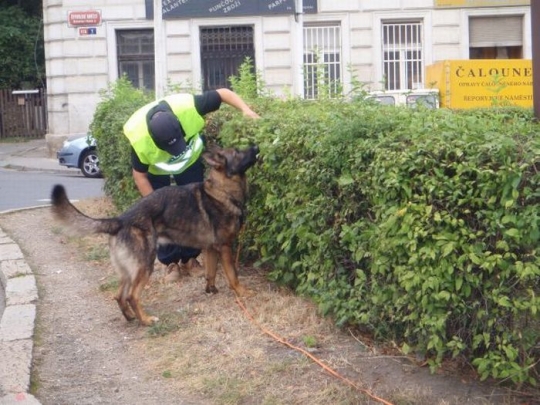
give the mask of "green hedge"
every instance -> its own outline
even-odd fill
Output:
[[[324,313],[333,316],[338,324],[367,328],[381,339],[399,341],[404,351],[425,356],[434,370],[448,357],[462,357],[475,365],[481,376],[534,384],[538,379],[540,286],[540,259],[537,252],[540,199],[540,147],[539,128],[528,109],[495,109],[459,112],[388,107],[361,102],[281,100],[264,97],[249,102],[262,118],[256,121],[247,120],[227,106],[210,116],[206,131],[209,141],[238,146],[256,143],[261,147],[261,162],[249,172],[251,192],[247,225],[242,237],[242,255],[268,270],[269,279],[288,285],[317,302]],[[120,128],[135,108],[147,102],[144,95],[121,84],[109,89],[97,111],[91,131],[97,136],[102,165],[106,178],[106,189],[121,210],[138,198],[132,183],[127,145]]]
[[[268,267],[270,279],[287,284],[318,302],[323,311],[335,317],[338,323],[367,327],[383,339],[400,341],[404,351],[425,355],[434,370],[447,357],[464,357],[475,365],[481,376],[533,383],[539,376],[534,366],[540,358],[538,313],[540,309],[540,259],[538,255],[540,198],[540,142],[538,124],[534,124],[530,111],[518,109],[468,111],[458,113],[447,110],[415,110],[358,103],[332,102],[316,103],[291,101],[261,112],[263,119],[247,136],[239,123],[227,122],[220,135],[226,144],[247,143],[246,139],[262,144],[263,163],[250,177],[253,192],[244,247],[259,264]]]
[[[116,207],[121,211],[127,208],[140,196],[136,188],[132,177],[130,145],[123,132],[123,125],[138,108],[153,100],[153,95],[135,89],[126,77],[122,77],[100,92],[101,100],[96,109],[90,129],[96,140],[99,150],[100,167],[105,177],[104,191],[111,198]]]

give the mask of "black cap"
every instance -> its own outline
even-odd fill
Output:
[[[149,129],[151,137],[158,148],[163,150],[174,156],[180,155],[186,148],[186,144],[184,138],[184,133],[177,117],[171,112],[164,112],[160,111],[153,115],[149,122]]]

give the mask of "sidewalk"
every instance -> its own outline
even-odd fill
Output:
[[[38,296],[36,281],[18,245],[14,242],[0,229],[0,289],[5,290],[5,308],[2,315],[0,312],[0,359],[0,405],[13,405],[17,404],[32,405],[41,404],[35,397],[29,394],[32,360],[34,326],[36,315],[36,307]]]
[[[45,139],[38,139],[25,142],[7,143],[0,142],[0,168],[29,171],[65,172],[76,173],[77,169],[61,166],[55,156],[51,157],[47,144]]]
[[[36,281],[31,269],[26,262],[19,246],[4,233],[0,227],[0,364],[0,405],[39,405],[40,403],[33,395],[29,394],[32,360],[34,329],[38,296]],[[0,143],[0,168],[24,171],[70,172],[74,173],[76,169],[70,169],[60,165],[56,159],[51,157],[45,139],[39,139],[26,142],[10,143]]]

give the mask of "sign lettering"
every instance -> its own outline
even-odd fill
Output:
[[[162,11],[164,19],[195,18],[205,18],[229,16],[248,16],[290,14],[295,14],[295,0],[162,0]],[[317,0],[303,0],[303,13],[317,13]],[[153,19],[153,0],[145,0],[147,18]]]
[[[68,12],[68,24],[71,26],[90,26],[101,25],[101,11],[97,10],[90,10],[88,11],[72,11]]]

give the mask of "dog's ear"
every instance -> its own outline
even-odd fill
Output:
[[[226,165],[226,159],[219,153],[219,149],[213,148],[211,148],[203,153],[202,156],[203,158],[206,162],[208,164],[215,169],[221,169],[225,167]]]

